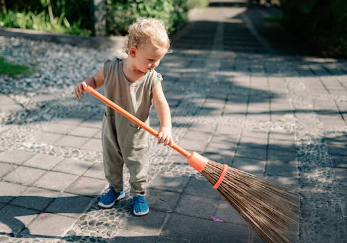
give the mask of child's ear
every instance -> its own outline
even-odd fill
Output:
[[[135,46],[131,46],[129,50],[129,52],[128,52],[130,57],[135,58],[136,56],[137,48]]]

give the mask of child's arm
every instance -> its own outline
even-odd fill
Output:
[[[82,83],[84,83],[89,86],[90,86],[95,89],[96,89],[103,85],[104,81],[104,79],[103,68],[101,68],[99,72],[95,74],[91,77],[86,78],[86,79],[79,83],[74,87],[75,94],[77,98],[77,99],[81,99],[84,93],[83,86],[82,88]]]
[[[163,92],[161,82],[158,82],[155,86],[153,90],[153,103],[159,118],[160,124],[160,129],[158,133],[158,143],[164,143],[164,145],[173,145],[171,130],[172,126],[171,122],[171,118],[170,109],[166,99]]]

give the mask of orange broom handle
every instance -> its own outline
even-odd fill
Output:
[[[125,110],[107,98],[91,87],[83,84],[83,89],[104,103],[115,110],[122,115],[151,134],[155,137],[159,136],[158,135],[158,132]],[[192,155],[190,153],[179,146],[177,144],[173,143],[172,145],[168,145],[171,147],[181,154],[187,158],[188,158]]]

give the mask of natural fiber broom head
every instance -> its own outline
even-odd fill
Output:
[[[222,164],[208,160],[203,169],[200,173],[214,186],[219,180],[224,168],[226,172],[224,177],[217,189],[225,199],[245,220],[253,229],[262,240],[266,242],[273,243],[285,242],[286,243],[291,242],[291,237],[296,230],[298,222],[298,217],[299,207],[298,198],[295,193],[286,188],[265,180],[260,179],[248,173],[237,169],[224,166]]]

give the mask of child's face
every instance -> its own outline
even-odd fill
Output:
[[[155,46],[151,43],[148,43],[138,48],[135,47],[135,53],[133,61],[137,69],[142,72],[145,73],[149,70],[155,69],[159,64],[162,58],[164,57],[168,50],[165,48],[159,48]]]

